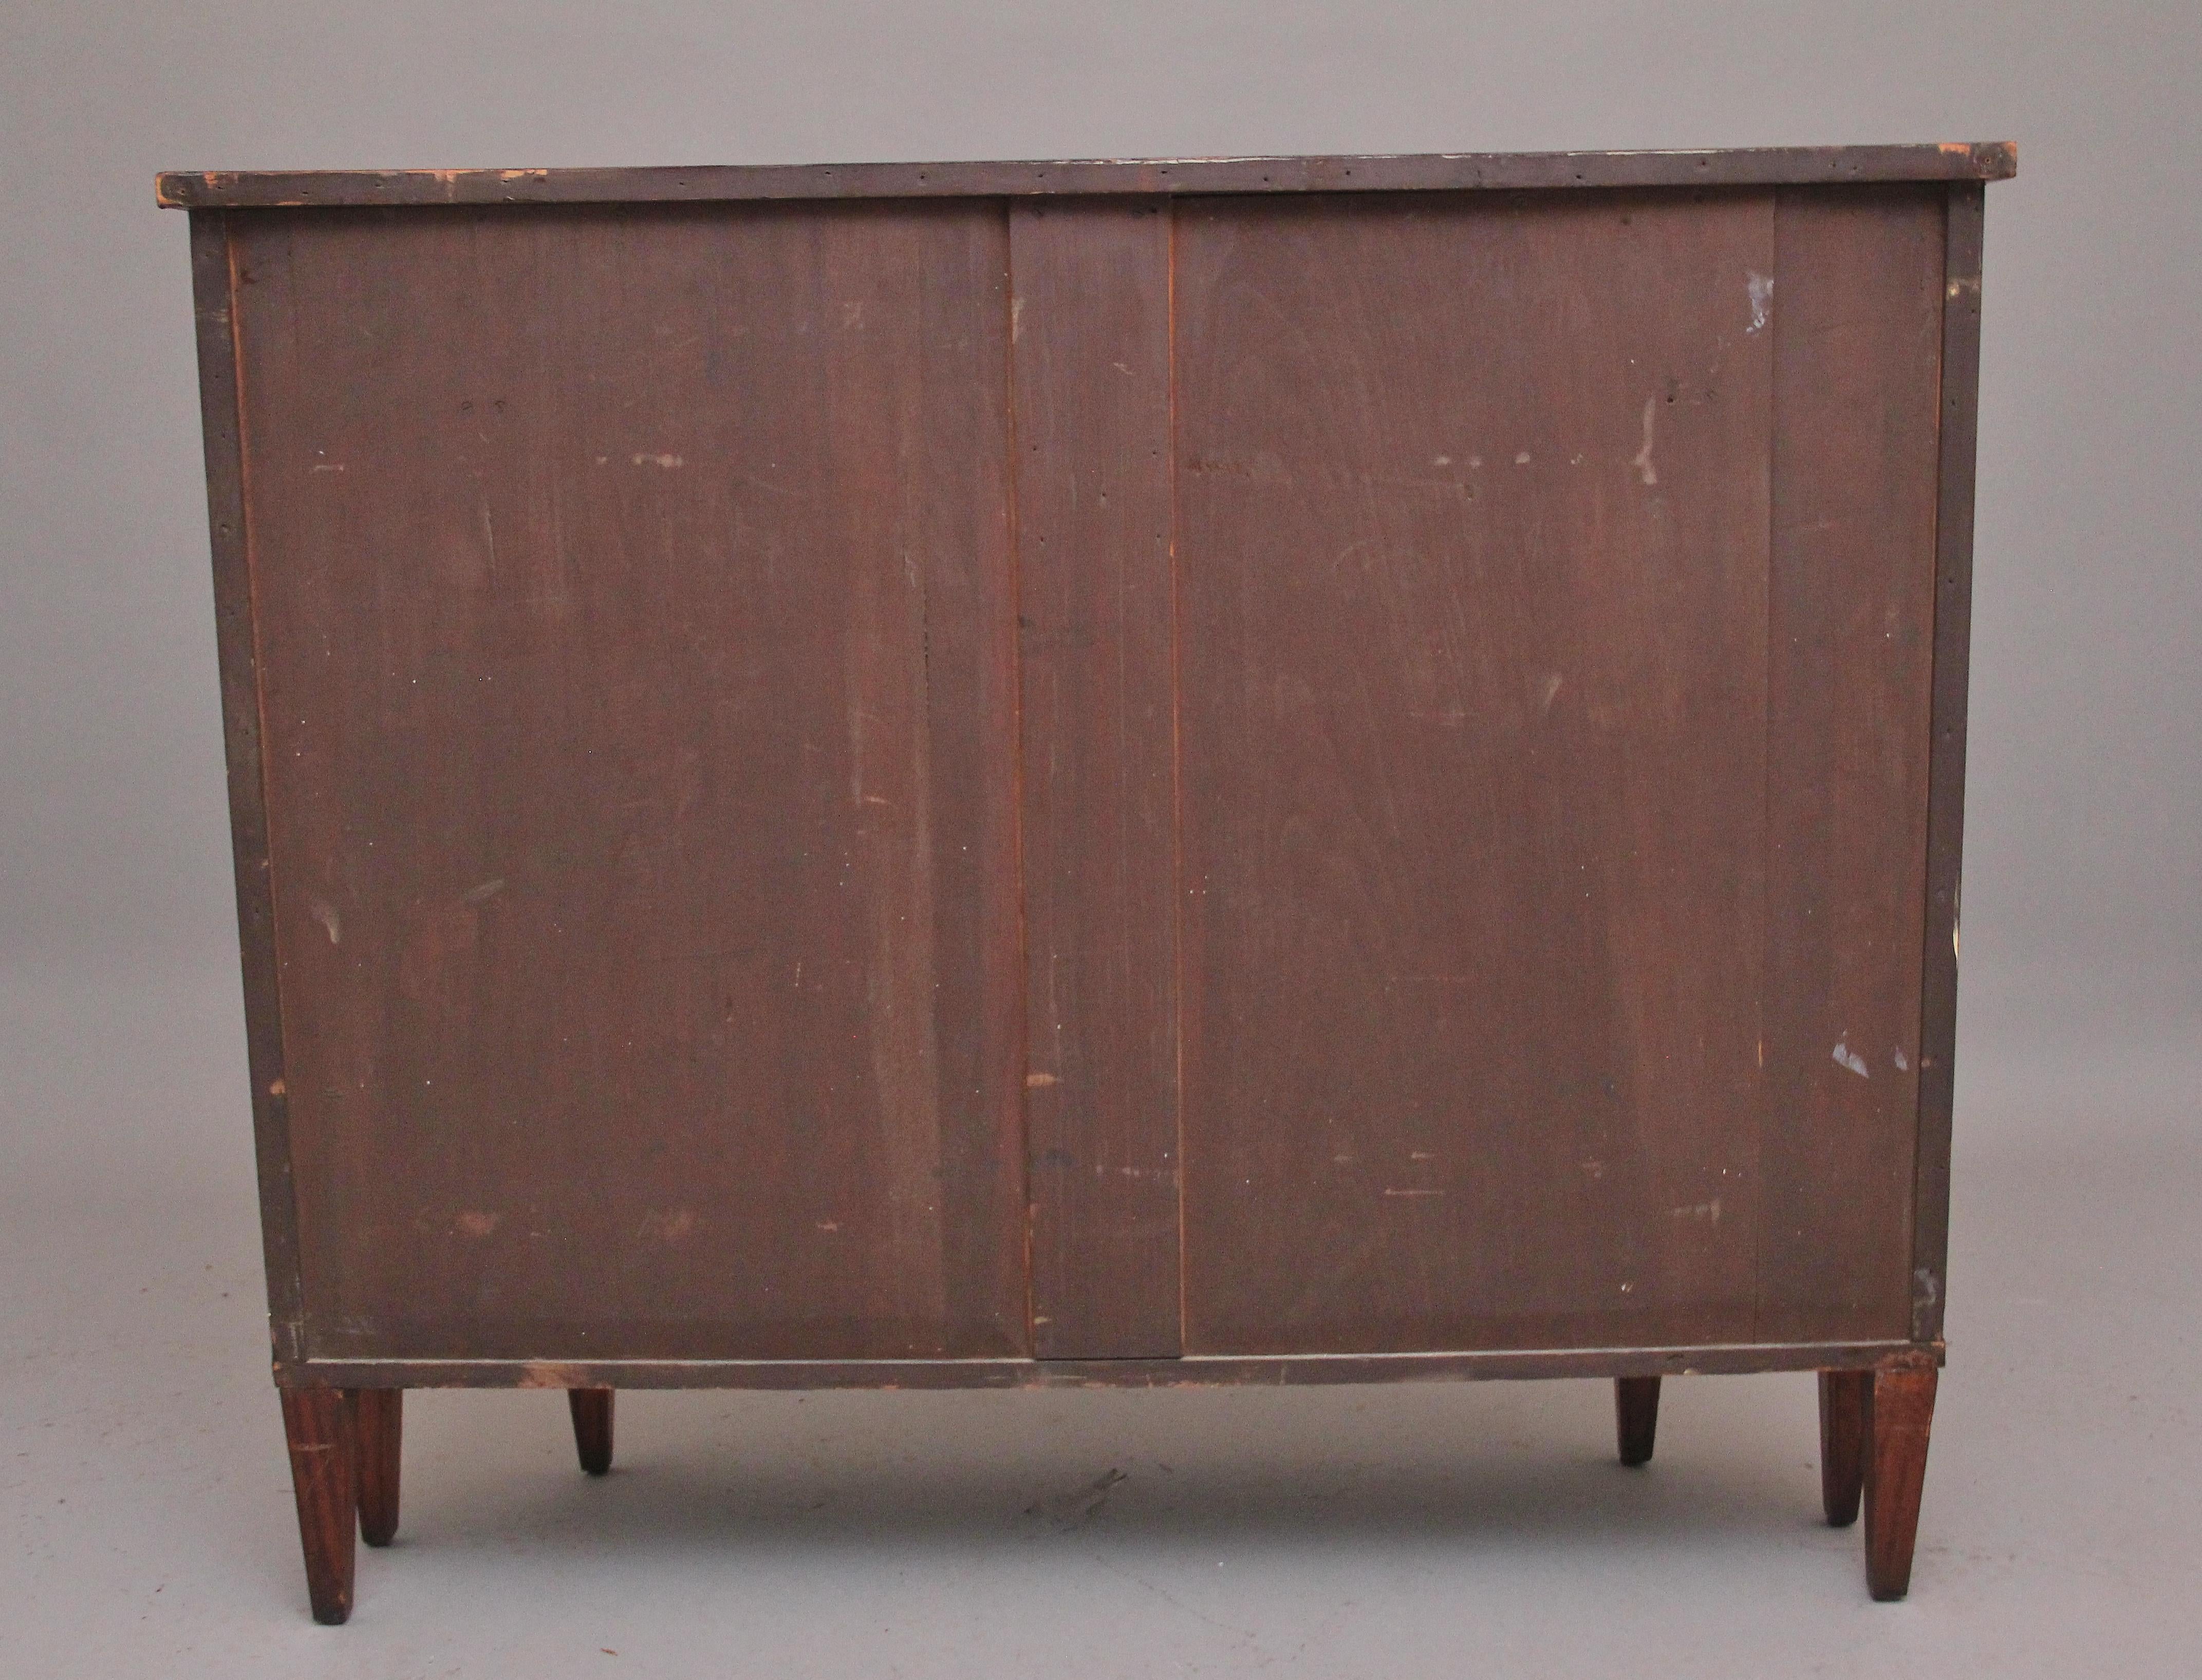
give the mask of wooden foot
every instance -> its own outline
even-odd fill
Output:
[[[1868,1456],[1864,1477],[1865,1546],[1869,1589],[1875,1600],[1904,1598],[1909,1587],[1938,1375],[1932,1365],[1884,1366],[1872,1372],[1865,1416]]]
[[[1658,1376],[1616,1378],[1615,1393],[1617,1447],[1622,1465],[1639,1467],[1650,1460],[1653,1453],[1661,1381]]]
[[[298,1388],[280,1391],[311,1608],[315,1622],[339,1625],[346,1621],[352,1607],[356,1551],[355,1517],[357,1483],[354,1441],[353,1391],[327,1388]]]
[[[389,1546],[398,1527],[403,1389],[363,1389],[356,1392],[355,1405],[358,1487],[357,1500],[361,1536],[369,1546]]]
[[[592,1476],[607,1475],[611,1466],[613,1447],[613,1415],[615,1390],[607,1387],[568,1389],[568,1398],[580,1467]]]
[[[1874,1386],[1870,1371],[1824,1371],[1820,1373],[1820,1505],[1831,1527],[1845,1530],[1858,1520],[1859,1492],[1865,1487],[1865,1418],[1867,1391]]]

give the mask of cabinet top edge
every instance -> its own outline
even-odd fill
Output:
[[[163,207],[196,209],[637,203],[949,197],[1508,190],[1922,181],[1987,181],[2016,174],[2016,143],[2004,141],[1710,150],[999,162],[898,162],[620,168],[163,172],[156,178],[156,202]]]

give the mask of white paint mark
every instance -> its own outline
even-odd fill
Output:
[[[1403,1199],[1439,1197],[1445,1194],[1442,1190],[1428,1188],[1387,1188],[1381,1192],[1385,1197]]]
[[[861,329],[864,325],[864,303],[861,300],[843,303],[841,308],[843,326],[847,328]]]
[[[1585,1159],[1580,1163],[1581,1170],[1594,1180],[1602,1178],[1605,1164],[1601,1159]]]
[[[1910,1064],[1903,1048],[1899,1047],[1893,1052],[1894,1066],[1900,1071],[1908,1071]]]
[[[343,463],[317,463],[313,465],[311,470],[315,473],[332,473],[341,474],[346,470]]]
[[[1642,434],[1641,448],[1630,463],[1640,473],[1643,483],[1647,486],[1657,485],[1657,476],[1652,457],[1655,424],[1657,404],[1656,397],[1647,397],[1643,408],[1641,419]]]
[[[1122,362],[1112,362],[1111,365],[1113,368],[1128,376],[1133,376],[1133,369],[1127,364]]]
[[[1933,1272],[1925,1267],[1915,1270],[1915,1295],[1922,1304],[1932,1306],[1939,1296],[1938,1282]]]
[[[1516,465],[1528,464],[1532,458],[1530,453],[1525,451],[1517,453],[1515,457],[1515,462]]]
[[[1717,1225],[1721,1216],[1721,1202],[1717,1197],[1704,1202],[1675,1208],[1670,1211],[1670,1218],[1696,1221]]]
[[[1451,464],[1451,457],[1447,455],[1440,455],[1434,457],[1432,464],[1438,467],[1443,467]]]
[[[1428,1161],[1433,1160],[1436,1158],[1432,1152],[1422,1151],[1410,1151],[1410,1158],[1417,1161]]]
[[[1763,329],[1769,322],[1775,283],[1774,277],[1747,270],[1747,288],[1752,320],[1746,332],[1755,333]]]
[[[1869,1065],[1863,1056],[1849,1049],[1845,1042],[1839,1041],[1833,1048],[1833,1058],[1836,1063],[1862,1077],[1869,1077]]]
[[[1011,336],[1013,344],[1018,341],[1021,334],[1021,316],[1025,300],[1021,297],[1013,297],[1010,308],[1011,316]]]
[[[665,453],[637,452],[632,456],[633,465],[639,466],[652,464],[668,469],[681,467],[684,463],[684,457],[677,454]]]
[[[1548,712],[1563,686],[1563,680],[1560,673],[1555,672],[1548,675],[1543,687],[1540,703],[1540,711]]]
[[[323,926],[333,946],[340,943],[341,934],[340,919],[337,910],[332,905],[319,899],[309,900],[309,911],[315,920]]]
[[[1479,455],[1470,454],[1468,463],[1471,469],[1480,469],[1483,463],[1482,457]]]
[[[816,1229],[822,1233],[837,1233],[841,1228],[838,1222],[827,1221],[817,1223]]]
[[[1058,1076],[1046,1072],[1034,1072],[1027,1074],[1025,1082],[1028,1088],[1039,1088],[1055,1086],[1060,1082]]]

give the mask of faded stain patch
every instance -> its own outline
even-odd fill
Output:
[[[1769,321],[1775,282],[1774,276],[1747,270],[1746,285],[1752,319],[1746,333],[1756,333],[1764,329]]]
[[[692,1209],[679,1209],[669,1211],[651,1210],[645,1214],[638,1229],[638,1239],[654,1240],[668,1244],[678,1244],[692,1235],[700,1223]]]
[[[530,1389],[565,1389],[590,1387],[589,1372],[586,1366],[565,1362],[528,1361],[524,1367],[517,1387]]]
[[[309,899],[309,910],[313,918],[323,927],[332,945],[339,945],[341,940],[341,920],[335,907],[321,899]]]
[[[1869,1064],[1863,1056],[1847,1046],[1846,1042],[1839,1041],[1833,1048],[1832,1058],[1839,1064],[1862,1077],[1870,1077]]]
[[[1678,1220],[1697,1222],[1717,1226],[1721,1217],[1722,1204],[1717,1197],[1705,1201],[1670,1209],[1669,1217]]]
[[[464,1211],[456,1216],[454,1223],[457,1230],[468,1236],[476,1239],[486,1238],[493,1233],[501,1221],[501,1214],[486,1211]]]
[[[634,466],[654,465],[667,469],[678,469],[685,464],[684,457],[677,454],[668,453],[635,452],[631,458]]]
[[[462,895],[462,901],[469,905],[479,905],[503,890],[506,885],[504,878],[498,877],[482,882],[469,889]]]
[[[1025,1082],[1027,1088],[1040,1088],[1055,1086],[1060,1082],[1058,1076],[1047,1072],[1033,1072],[1027,1075]]]
[[[1563,687],[1563,680],[1561,674],[1555,672],[1548,675],[1543,686],[1540,708],[1541,712],[1549,712],[1555,699]]]
[[[1649,486],[1657,484],[1657,475],[1653,460],[1654,433],[1657,404],[1656,397],[1646,397],[1641,416],[1641,445],[1630,464],[1638,471],[1644,485]]]

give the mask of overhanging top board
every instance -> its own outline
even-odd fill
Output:
[[[912,197],[1497,190],[2000,180],[2016,174],[2016,145],[2009,141],[1935,144],[1681,150],[1432,154],[1359,156],[876,163],[542,169],[416,169],[371,171],[168,172],[156,178],[156,196],[162,205],[183,208],[593,203]]]

